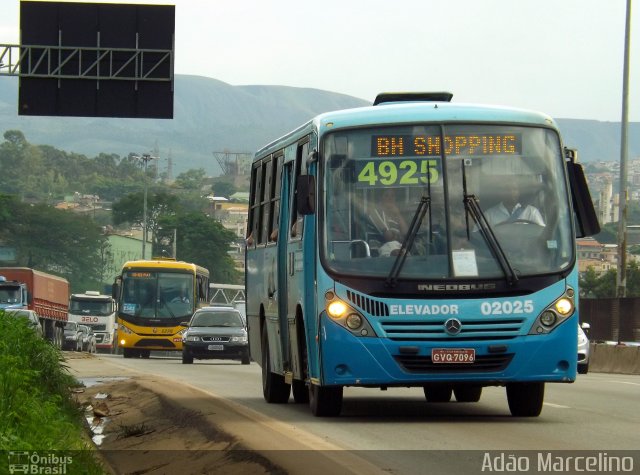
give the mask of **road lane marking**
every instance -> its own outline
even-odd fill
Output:
[[[542,403],[547,406],[558,408],[569,409],[572,407],[568,406],[556,404],[546,402]]]
[[[637,383],[625,381],[611,380],[607,380],[607,382],[615,383],[632,385],[639,386],[640,386],[640,383]]]

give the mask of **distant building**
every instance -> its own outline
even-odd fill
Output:
[[[600,243],[592,238],[586,238],[577,240],[578,269],[580,273],[585,272],[591,266],[598,275],[605,273],[611,269],[615,269],[618,261],[617,252],[617,245]]]
[[[142,254],[142,239],[135,237],[118,235],[114,234],[107,237],[111,247],[111,254],[110,259],[107,263],[106,270],[104,277],[105,284],[113,283],[116,277],[120,272],[124,263],[130,260],[140,259]],[[151,259],[151,242],[145,248],[146,258]]]

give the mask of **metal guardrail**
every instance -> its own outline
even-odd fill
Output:
[[[168,82],[173,81],[174,50],[129,48],[77,47],[41,45],[18,45],[0,44],[0,76],[14,76],[34,78],[143,81],[153,81]]]
[[[210,304],[232,304],[236,302],[244,301],[246,300],[245,289],[243,285],[226,284],[210,283],[209,296]]]

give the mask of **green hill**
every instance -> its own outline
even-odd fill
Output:
[[[208,174],[217,175],[221,172],[212,152],[225,150],[250,153],[274,139],[288,132],[317,114],[327,111],[369,105],[367,101],[349,96],[315,89],[278,86],[234,86],[207,77],[178,75],[175,79],[174,120],[141,119],[22,117],[17,114],[18,79],[14,77],[0,77],[0,133],[13,128],[21,130],[31,144],[47,144],[66,151],[79,153],[92,157],[101,152],[123,155],[130,153],[148,153],[157,147],[161,158],[160,169],[166,168],[167,156],[172,155],[174,175],[191,168],[204,168]],[[567,145],[580,151],[580,160],[585,162],[601,160],[619,161],[620,123],[570,119],[557,119]],[[629,136],[630,158],[640,157],[640,123],[631,123]]]
[[[92,157],[101,152],[123,155],[130,153],[147,153],[157,147],[161,158],[165,159],[171,154],[175,174],[191,168],[204,168],[207,173],[217,175],[221,172],[212,152],[226,150],[251,153],[272,140],[292,130],[305,121],[320,113],[332,110],[369,105],[363,100],[322,90],[276,86],[233,86],[211,78],[178,75],[175,80],[174,119],[140,119],[57,117],[26,117],[17,115],[18,79],[8,77],[0,78],[0,131],[20,129],[31,144],[48,144],[65,151],[80,153]]]

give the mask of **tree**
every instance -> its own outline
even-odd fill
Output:
[[[102,282],[101,277],[105,272],[99,249],[106,253],[107,239],[89,217],[75,214],[71,212],[56,209],[44,204],[28,205],[15,200],[0,200],[0,216],[5,215],[7,206],[11,207],[10,211],[21,218],[5,223],[7,227],[2,237],[6,245],[16,248],[17,265],[29,267],[62,276],[68,279],[75,289],[93,288]]]
[[[599,277],[592,266],[589,266],[580,278],[579,283],[580,292],[580,296],[592,298],[597,296],[596,292],[597,290]]]
[[[205,169],[202,168],[198,169],[192,169],[182,173],[177,176],[174,183],[176,187],[185,189],[190,190],[200,190],[203,186],[205,182],[206,178],[206,174]]]
[[[593,298],[612,298],[616,296],[617,292],[617,270],[611,269],[598,277],[593,268],[589,267],[586,272],[582,275],[579,281],[581,296]],[[640,267],[637,262],[633,261],[627,266],[626,297],[640,297]]]
[[[601,232],[594,236],[593,235],[594,239],[601,243],[606,244],[616,244],[618,240],[617,230],[618,224],[616,223],[608,223],[601,227]]]
[[[160,220],[160,224],[163,229],[177,229],[177,259],[195,263],[204,267],[210,271],[211,281],[230,283],[239,283],[240,276],[234,267],[234,263],[228,252],[235,239],[235,234],[225,228],[222,224],[200,212],[190,212],[171,216],[163,216]]]
[[[237,190],[235,186],[231,183],[226,181],[216,181],[212,186],[212,190],[215,196],[221,196],[227,198],[234,194]]]
[[[181,209],[181,205],[177,196],[168,193],[162,190],[148,192],[147,201],[147,228],[150,233],[155,233],[159,225],[158,222],[160,217],[173,215]],[[143,224],[144,206],[144,196],[143,192],[137,192],[125,196],[121,199],[113,204],[113,213],[112,217],[114,225],[119,225],[125,223],[132,223]]]

